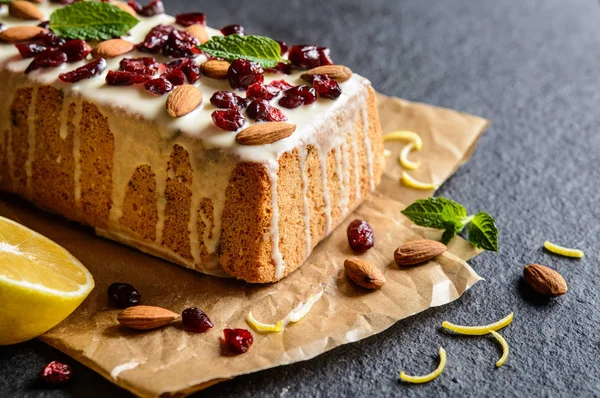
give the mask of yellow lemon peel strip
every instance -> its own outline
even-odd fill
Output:
[[[408,172],[403,171],[401,180],[402,184],[410,188],[412,188],[422,190],[437,190],[440,186],[436,184],[432,184],[424,183],[420,181],[416,180],[407,173]]]
[[[392,154],[392,152],[390,150],[386,149],[384,151],[384,156],[387,158],[391,156]]]
[[[442,327],[457,333],[465,335],[485,335],[490,333],[501,329],[509,325],[513,321],[514,317],[514,313],[510,313],[509,315],[502,319],[494,323],[488,325],[478,326],[464,326],[456,325],[446,321],[442,322]]]
[[[414,143],[415,150],[421,150],[423,145],[421,137],[416,133],[411,131],[403,130],[399,130],[397,131],[391,132],[384,135],[384,141],[408,141]]]
[[[502,355],[500,359],[496,362],[496,367],[498,368],[502,366],[506,361],[508,357],[509,353],[509,347],[507,342],[504,337],[495,331],[491,330],[493,331],[490,332],[501,346],[502,348]]]
[[[429,382],[437,378],[443,371],[445,367],[447,358],[445,350],[440,346],[439,351],[440,361],[438,367],[432,372],[426,375],[422,376],[414,376],[406,375],[403,370],[400,374],[400,379],[406,382],[416,384],[420,384]]]
[[[415,147],[414,143],[410,143],[404,147],[400,153],[399,158],[399,162],[404,169],[411,170],[415,170],[419,168],[421,164],[420,160],[419,162],[414,162],[408,159],[408,156],[410,153]]]
[[[563,247],[552,243],[548,241],[545,241],[544,246],[547,250],[553,253],[567,257],[576,258],[583,258],[585,253],[581,250]]]
[[[305,302],[300,304],[294,309],[283,319],[274,324],[268,324],[257,321],[253,316],[251,312],[249,312],[246,318],[246,322],[257,332],[274,333],[282,332],[288,324],[298,322],[306,316],[313,306],[323,295],[323,291],[322,291],[312,296]]]

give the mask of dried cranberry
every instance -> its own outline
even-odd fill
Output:
[[[162,79],[165,79],[170,82],[173,86],[179,86],[184,84],[185,82],[185,77],[183,72],[179,69],[170,69],[163,73],[161,76]]]
[[[170,70],[174,69],[178,69],[182,71],[185,76],[188,80],[188,82],[192,84],[199,80],[201,75],[200,67],[194,60],[187,58],[171,61],[167,66]]]
[[[233,93],[225,91],[218,91],[213,94],[210,101],[214,106],[221,108],[237,108],[246,107],[249,101]]]
[[[35,56],[35,57],[31,63],[24,72],[27,74],[34,70],[41,68],[57,67],[67,62],[67,56],[64,52],[57,50],[47,50],[43,52]]]
[[[233,25],[228,25],[220,29],[220,31],[223,35],[227,36],[235,34],[242,35],[242,37],[245,33],[243,26],[235,24],[231,24]]]
[[[182,312],[182,322],[184,327],[186,331],[196,333],[203,333],[205,332],[214,326],[212,322],[206,314],[201,310],[197,308],[188,308]]]
[[[47,47],[52,47],[54,48],[59,47],[65,44],[66,40],[58,36],[51,32],[42,32],[44,33],[40,33],[39,38],[42,44],[46,46]]]
[[[176,23],[182,26],[187,27],[196,24],[200,24],[206,26],[206,17],[204,13],[184,13],[176,15]]]
[[[280,51],[281,55],[283,55],[288,52],[288,47],[287,43],[286,43],[282,41],[277,41],[280,47]]]
[[[350,223],[347,229],[347,235],[349,244],[353,251],[360,254],[365,252],[374,246],[374,233],[373,229],[370,224],[365,221],[361,220],[355,220]]]
[[[224,130],[232,131],[236,131],[242,127],[246,122],[246,120],[239,110],[240,109],[235,108],[231,108],[226,110],[217,110],[213,112],[211,116],[214,124],[218,127]]]
[[[254,83],[249,86],[246,92],[246,98],[254,100],[270,100],[277,96],[281,90],[274,86],[269,85],[265,85],[262,83]]]
[[[39,378],[46,384],[52,386],[60,386],[65,384],[70,381],[73,375],[73,371],[69,365],[56,361],[52,361],[44,367],[40,373]]]
[[[224,337],[225,341],[229,346],[233,350],[238,353],[243,353],[247,352],[253,343],[253,338],[252,334],[248,331],[244,329],[224,329]]]
[[[144,88],[149,92],[153,94],[158,96],[163,95],[173,90],[174,85],[170,81],[165,78],[158,78],[149,80],[144,84]]]
[[[151,30],[145,37],[144,41],[136,46],[139,51],[153,53],[158,53],[161,51],[169,36],[175,29],[174,27],[170,26],[162,25],[158,25]]]
[[[315,75],[313,78],[313,86],[317,92],[320,97],[332,99],[337,99],[342,93],[341,87],[339,85],[336,81],[331,79],[326,75]]]
[[[292,85],[287,82],[283,80],[275,80],[270,83],[269,82],[269,86],[275,87],[281,90],[285,90],[293,87]]]
[[[247,89],[252,83],[261,83],[264,79],[263,68],[257,63],[242,59],[238,59],[232,62],[228,70],[228,76],[231,87],[236,89],[238,88]]]
[[[50,25],[49,21],[44,21],[40,23],[37,26],[48,30]]]
[[[126,308],[134,306],[139,305],[141,300],[141,296],[137,290],[130,284],[124,283],[114,283],[109,286],[107,293],[109,302],[113,307],[122,308]]]
[[[302,105],[308,105],[312,103],[316,100],[316,92],[314,88],[304,85],[299,85],[301,86],[296,86],[284,91],[283,94],[278,103],[279,105],[289,109],[293,109]]]
[[[59,50],[64,52],[67,56],[68,62],[75,62],[80,61],[84,59],[91,53],[92,49],[90,45],[86,42],[82,40],[71,40],[60,47]]]
[[[291,64],[282,62],[280,62],[274,67],[265,69],[265,72],[272,73],[276,73],[291,74]]]
[[[200,43],[198,39],[189,33],[184,31],[174,30],[169,36],[163,47],[162,52],[164,56],[178,58],[187,57],[191,57],[199,53],[197,47]]]
[[[20,44],[15,44],[15,48],[16,47],[23,58],[31,58],[40,53],[46,50],[46,47],[40,44],[32,43],[18,43]]]
[[[319,47],[312,45],[294,45],[289,50],[289,60],[294,67],[302,69],[311,69],[318,66],[329,65],[333,64],[333,63],[330,57],[330,50],[325,47]]]
[[[283,113],[281,110],[275,107],[271,106],[269,102],[265,100],[255,100],[250,103],[246,111],[249,117],[257,121],[267,121],[271,122],[278,121],[286,121],[287,117]]]
[[[106,82],[108,85],[119,86],[125,86],[144,83],[152,78],[152,77],[144,74],[132,72],[116,71],[109,71],[106,77]]]
[[[138,11],[138,14],[143,16],[148,17],[154,16],[160,14],[164,14],[165,10],[163,2],[160,0],[151,0],[146,6],[142,7],[142,9]]]
[[[105,59],[101,58],[96,60],[67,73],[60,74],[59,77],[60,80],[67,83],[74,83],[84,79],[87,79],[100,74],[106,69],[107,65]]]
[[[148,57],[143,57],[141,58],[125,58],[120,61],[120,67],[122,71],[137,73],[149,76],[152,76],[157,73],[159,69],[159,65],[154,58]]]

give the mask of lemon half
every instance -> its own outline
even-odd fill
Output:
[[[14,344],[34,338],[44,333],[62,321],[80,305],[94,287],[93,277],[83,265],[65,249],[47,238],[11,220],[0,217],[0,304],[0,345]]]

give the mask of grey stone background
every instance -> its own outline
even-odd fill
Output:
[[[493,121],[470,162],[443,186],[438,194],[463,202],[470,212],[487,211],[497,218],[501,233],[499,254],[483,254],[469,263],[487,280],[478,284],[455,303],[414,316],[369,339],[336,349],[315,359],[238,378],[203,391],[197,397],[303,397],[432,396],[583,397],[600,396],[600,265],[598,261],[600,226],[600,195],[596,186],[600,181],[600,5],[595,0],[395,0],[194,1],[166,0],[169,13],[196,10],[207,13],[210,26],[219,27],[233,22],[243,24],[248,32],[266,35],[291,43],[313,43],[330,47],[335,60],[370,78],[376,89],[384,93],[481,115]],[[63,389],[46,391],[35,382],[37,371],[51,358],[74,362],[41,343],[33,342],[0,349],[0,395],[42,397],[117,397],[129,395],[82,366],[74,363],[78,374],[73,384]],[[478,324],[499,319],[513,310],[516,315],[514,323],[503,332],[512,347],[508,362],[502,369],[493,369],[500,352],[495,342],[486,337],[467,338],[451,336],[438,329],[445,319],[467,324]],[[545,301],[533,296],[520,280],[524,264],[537,262],[557,268],[569,282],[570,292],[559,300]],[[427,385],[411,386],[397,382],[401,368],[415,374],[428,373],[436,364],[439,345],[448,351],[448,365],[441,378]],[[545,238],[585,249],[586,257],[581,261],[558,258],[541,250]]]

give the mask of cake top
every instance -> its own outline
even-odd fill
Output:
[[[94,103],[119,108],[130,114],[156,123],[165,139],[181,134],[201,141],[204,148],[231,149],[245,161],[267,162],[301,144],[312,144],[314,132],[327,127],[322,125],[335,110],[343,108],[368,82],[345,67],[333,63],[329,49],[312,45],[289,46],[266,37],[246,35],[241,25],[230,25],[218,30],[206,27],[206,19],[203,13],[186,13],[174,17],[166,15],[161,1],[153,0],[145,7],[136,2],[79,2],[71,0],[33,2],[13,0],[0,9],[0,68],[23,74],[35,82],[60,88],[68,95],[77,96]]]

